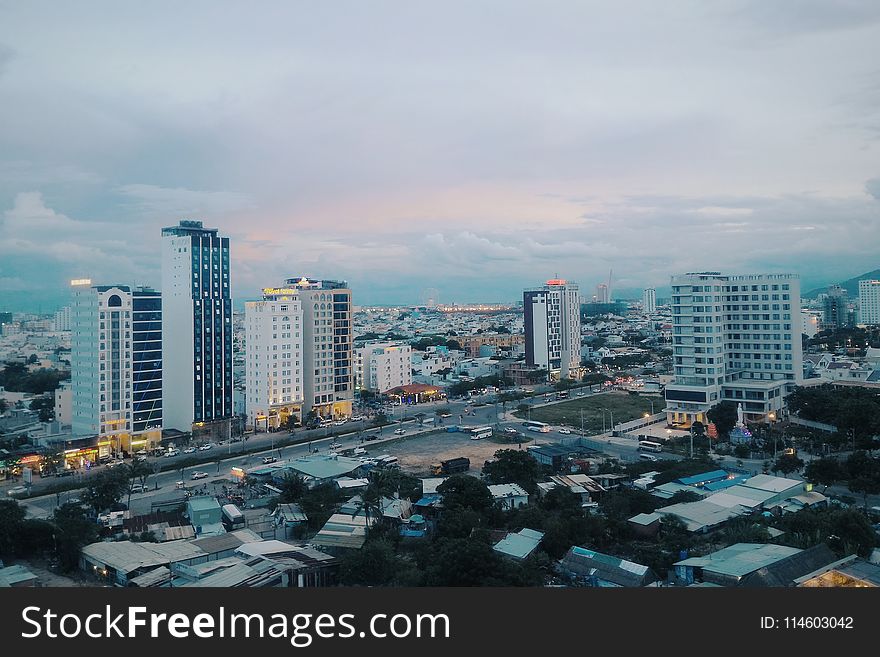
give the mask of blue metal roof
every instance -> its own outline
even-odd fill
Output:
[[[678,482],[685,485],[699,486],[725,479],[730,475],[726,470],[716,470],[678,479]]]
[[[732,487],[741,483],[750,477],[750,475],[742,475],[729,479],[727,479],[710,483],[703,486],[704,489],[710,491],[718,491]]]

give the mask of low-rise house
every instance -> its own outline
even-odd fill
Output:
[[[528,504],[528,494],[522,487],[517,484],[497,484],[488,486],[489,491],[493,498],[496,504],[500,505],[502,509],[509,510],[524,506]]]
[[[35,587],[38,585],[39,577],[24,566],[17,564],[0,568],[0,588],[14,588]]]
[[[545,533],[526,528],[515,533],[508,533],[506,537],[493,545],[493,550],[503,555],[518,561],[521,561],[531,556],[538,547]]]
[[[658,578],[653,570],[643,565],[601,553],[583,547],[573,546],[557,564],[557,572],[576,585],[598,587],[642,587],[656,582]]]
[[[318,533],[311,539],[310,543],[335,555],[347,550],[358,550],[362,548],[366,540],[366,535],[369,520],[363,515],[355,515],[340,513],[335,513],[328,520]],[[369,521],[369,527],[379,520],[371,517]]]
[[[538,483],[538,495],[542,497],[555,488],[560,487],[566,488],[573,494],[579,498],[582,505],[589,505],[606,490],[596,482],[594,478],[585,474],[572,474],[568,475],[559,475],[551,476],[549,481]]]
[[[688,585],[698,581],[717,584],[721,586],[743,586],[766,587],[793,586],[796,579],[835,561],[836,557],[826,545],[820,544],[807,550],[772,544],[738,543],[704,556],[687,558],[674,564],[673,578],[676,583]]]
[[[198,496],[188,499],[186,506],[186,514],[195,531],[198,536],[203,536],[221,534],[226,531],[222,524],[222,511],[221,506],[215,497],[207,496]]]

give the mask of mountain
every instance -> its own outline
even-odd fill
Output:
[[[869,272],[865,273],[842,282],[838,284],[847,291],[849,298],[858,298],[858,284],[860,280],[871,279],[877,280],[880,279],[880,268]],[[800,295],[804,298],[815,298],[820,294],[826,292],[829,286],[820,287]]]

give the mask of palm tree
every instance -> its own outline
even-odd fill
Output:
[[[382,499],[393,490],[394,483],[388,472],[384,470],[377,470],[372,473],[368,485],[362,490],[356,503],[352,517],[357,517],[362,511],[366,519],[366,530],[368,534],[374,524],[381,521],[383,513]]]

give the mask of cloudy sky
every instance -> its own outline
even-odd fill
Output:
[[[316,2],[0,2],[0,306],[49,310],[64,301],[70,277],[159,285],[160,228],[184,218],[198,218],[233,237],[233,293],[244,299],[292,274],[344,278],[352,283],[358,303],[414,303],[431,287],[444,302],[515,300],[521,290],[558,273],[591,292],[614,268],[614,289],[631,292],[646,285],[665,286],[675,271],[799,271],[807,288],[880,267],[880,4],[876,0],[681,2],[346,1]]]

